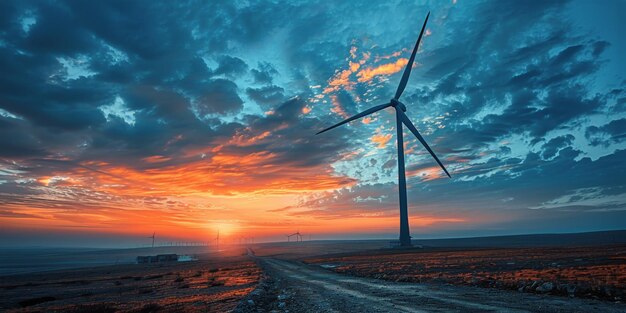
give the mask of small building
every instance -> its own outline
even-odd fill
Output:
[[[158,254],[160,255],[150,256],[137,256],[136,260],[138,264],[153,263],[170,262],[174,262],[178,261],[178,255],[176,254]]]
[[[178,255],[176,254],[161,254],[156,256],[157,258],[157,262],[174,262],[178,261]]]

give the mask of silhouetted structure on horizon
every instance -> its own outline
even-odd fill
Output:
[[[178,255],[176,254],[158,254],[160,255],[150,256],[137,256],[137,262],[138,264],[151,263],[170,262],[174,262],[178,261]]]
[[[295,242],[301,242],[303,238],[303,236],[301,235],[299,231],[296,231],[298,232],[288,235],[287,236],[288,242],[290,242],[291,237],[295,236],[296,238]]]

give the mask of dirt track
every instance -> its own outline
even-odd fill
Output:
[[[267,277],[259,289],[250,295],[250,300],[241,302],[238,312],[322,312],[626,312],[626,305],[593,300],[575,299],[563,297],[545,296],[492,289],[434,284],[398,283],[372,279],[347,276],[332,272],[315,265],[308,265],[298,262],[266,257],[255,257],[263,269]]]

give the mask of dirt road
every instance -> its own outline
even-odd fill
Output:
[[[249,300],[244,300],[238,309],[239,312],[413,312],[626,312],[626,305],[593,300],[575,299],[472,287],[430,284],[400,283],[341,275],[315,265],[308,265],[298,262],[266,257],[255,257],[266,274],[266,279],[256,291],[251,294]]]

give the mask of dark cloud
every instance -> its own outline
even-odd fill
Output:
[[[237,90],[237,85],[231,81],[222,79],[216,79],[207,83],[202,90],[202,93],[197,100],[196,106],[200,115],[203,116],[210,114],[221,114],[238,112],[243,106],[243,101],[239,96]]]
[[[218,67],[213,71],[212,75],[219,75],[223,74],[229,76],[236,76],[242,74],[247,71],[248,65],[244,61],[239,58],[230,56],[222,56],[219,60]]]
[[[278,72],[271,63],[267,62],[259,62],[258,67],[251,70],[252,75],[253,75],[255,83],[262,84],[272,84],[273,78]]]
[[[31,28],[28,35],[24,41],[23,45],[29,52],[37,54],[66,55],[74,55],[78,53],[87,53],[95,47],[95,43],[92,39],[89,31],[82,27],[76,27],[77,23],[77,17],[70,8],[64,5],[59,5],[53,2],[41,2],[36,9],[36,22]]]
[[[607,146],[618,143],[623,142],[626,138],[626,119],[625,118],[614,120],[607,124],[599,127],[595,126],[591,126],[586,129],[585,136],[590,142],[593,146],[602,145]]]
[[[542,146],[543,151],[542,156],[544,159],[548,159],[554,157],[561,148],[564,148],[569,146],[575,138],[573,135],[567,135],[556,137],[550,140]]]
[[[297,166],[307,168],[331,163],[338,158],[338,154],[347,149],[342,136],[347,134],[347,130],[339,130],[333,137],[323,136],[314,136],[316,130],[321,128],[322,122],[316,118],[302,118],[302,109],[307,103],[297,96],[277,106],[272,114],[265,118],[250,117],[248,121],[249,129],[255,134],[271,133],[268,137],[252,145],[244,147],[233,147],[239,151],[244,150],[249,153],[257,151],[271,151],[278,155],[276,161],[287,166]]]
[[[265,107],[272,106],[277,104],[283,101],[285,97],[283,93],[284,93],[284,89],[278,86],[272,85],[259,88],[247,88],[246,92],[250,98]]]
[[[0,146],[2,147],[0,150],[0,156],[10,158],[37,157],[43,156],[47,154],[41,143],[29,132],[29,125],[25,121],[13,118],[4,117],[0,115]]]

